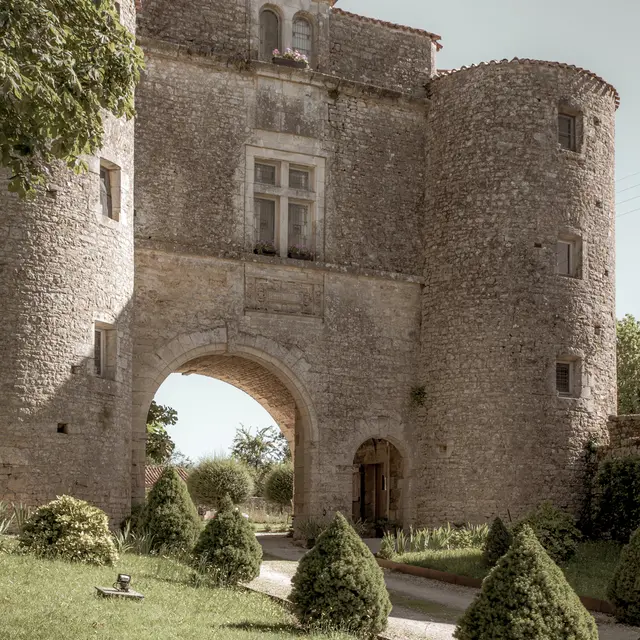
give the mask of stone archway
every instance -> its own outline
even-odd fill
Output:
[[[388,439],[370,438],[360,445],[353,458],[352,479],[352,516],[354,520],[361,520],[373,523],[383,521],[403,526],[403,498],[404,462],[402,454]]]
[[[205,375],[227,382],[244,391],[262,405],[272,415],[290,444],[294,463],[294,515],[301,516],[308,514],[310,487],[310,477],[317,440],[317,420],[307,391],[300,381],[298,371],[304,371],[308,368],[299,351],[286,350],[273,341],[261,340],[258,348],[255,337],[248,338],[246,344],[239,335],[235,337],[232,345],[226,341],[226,330],[219,329],[203,334],[180,336],[152,354],[141,355],[137,360],[134,380],[132,458],[132,502],[139,505],[144,499],[144,485],[146,418],[149,406],[162,382],[172,373]]]

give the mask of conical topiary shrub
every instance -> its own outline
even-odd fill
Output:
[[[621,622],[640,626],[640,529],[637,529],[622,552],[621,557],[608,588],[608,598],[614,606],[616,618]]]
[[[235,585],[239,582],[249,582],[259,575],[262,556],[262,549],[250,524],[234,506],[230,498],[227,494],[221,501],[219,510],[202,532],[194,549],[195,565],[202,571],[217,585],[226,586]]]
[[[157,550],[164,548],[171,550],[191,550],[196,539],[201,530],[201,522],[196,509],[189,495],[186,485],[180,478],[174,468],[168,466],[149,493],[147,500],[138,525],[139,530],[152,537],[151,548]]]
[[[499,517],[496,517],[491,525],[483,550],[483,556],[485,563],[492,568],[498,561],[508,550],[512,541],[512,535]]]
[[[484,580],[481,591],[459,622],[453,636],[459,640],[495,640],[499,638],[506,640],[598,640],[598,632],[594,619],[586,610],[558,567],[550,558],[528,525],[523,525],[515,536],[510,548]]]
[[[326,627],[350,632],[365,636],[374,636],[385,628],[391,606],[382,571],[370,551],[344,517],[338,513],[332,523],[318,538],[314,547],[301,560],[293,581],[293,589],[290,597],[300,621],[305,625]]]

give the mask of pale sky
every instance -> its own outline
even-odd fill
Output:
[[[562,61],[591,70],[615,86],[621,95],[621,106],[617,115],[616,153],[617,201],[617,317],[630,313],[640,319],[640,298],[637,284],[640,277],[640,103],[640,39],[636,33],[640,24],[640,4],[635,0],[541,0],[534,2],[508,0],[340,0],[338,6],[345,10],[441,34],[444,47],[438,54],[438,68],[449,69],[483,61],[516,57]],[[266,411],[246,394],[220,381],[193,375],[186,377],[175,374],[167,379],[156,395],[156,402],[170,405],[178,411],[179,423],[170,430],[179,450],[191,457],[228,449],[238,424],[265,426],[275,423]]]

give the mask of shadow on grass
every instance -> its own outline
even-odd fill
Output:
[[[304,636],[308,635],[306,631],[300,627],[290,623],[261,623],[240,622],[236,623],[231,623],[220,625],[220,627],[245,631],[267,633],[285,633],[297,636]]]

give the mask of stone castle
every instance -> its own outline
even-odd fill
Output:
[[[545,498],[574,511],[579,503],[584,445],[591,438],[608,441],[608,419],[616,410],[614,283],[614,118],[618,100],[616,90],[595,74],[567,64],[517,59],[440,72],[436,65],[439,35],[350,13],[321,0],[121,0],[121,21],[137,34],[146,56],[146,69],[138,89],[136,122],[107,118],[104,148],[81,177],[59,171],[43,195],[25,204],[0,185],[0,294],[3,323],[0,345],[0,499],[37,504],[64,492],[99,504],[116,522],[144,498],[145,418],[155,392],[170,373],[202,374],[230,382],[258,400],[274,417],[295,451],[295,516],[322,517],[337,509],[371,519],[389,518],[405,525],[485,520],[497,514],[519,515]],[[309,56],[309,68],[271,55],[291,47]]]

